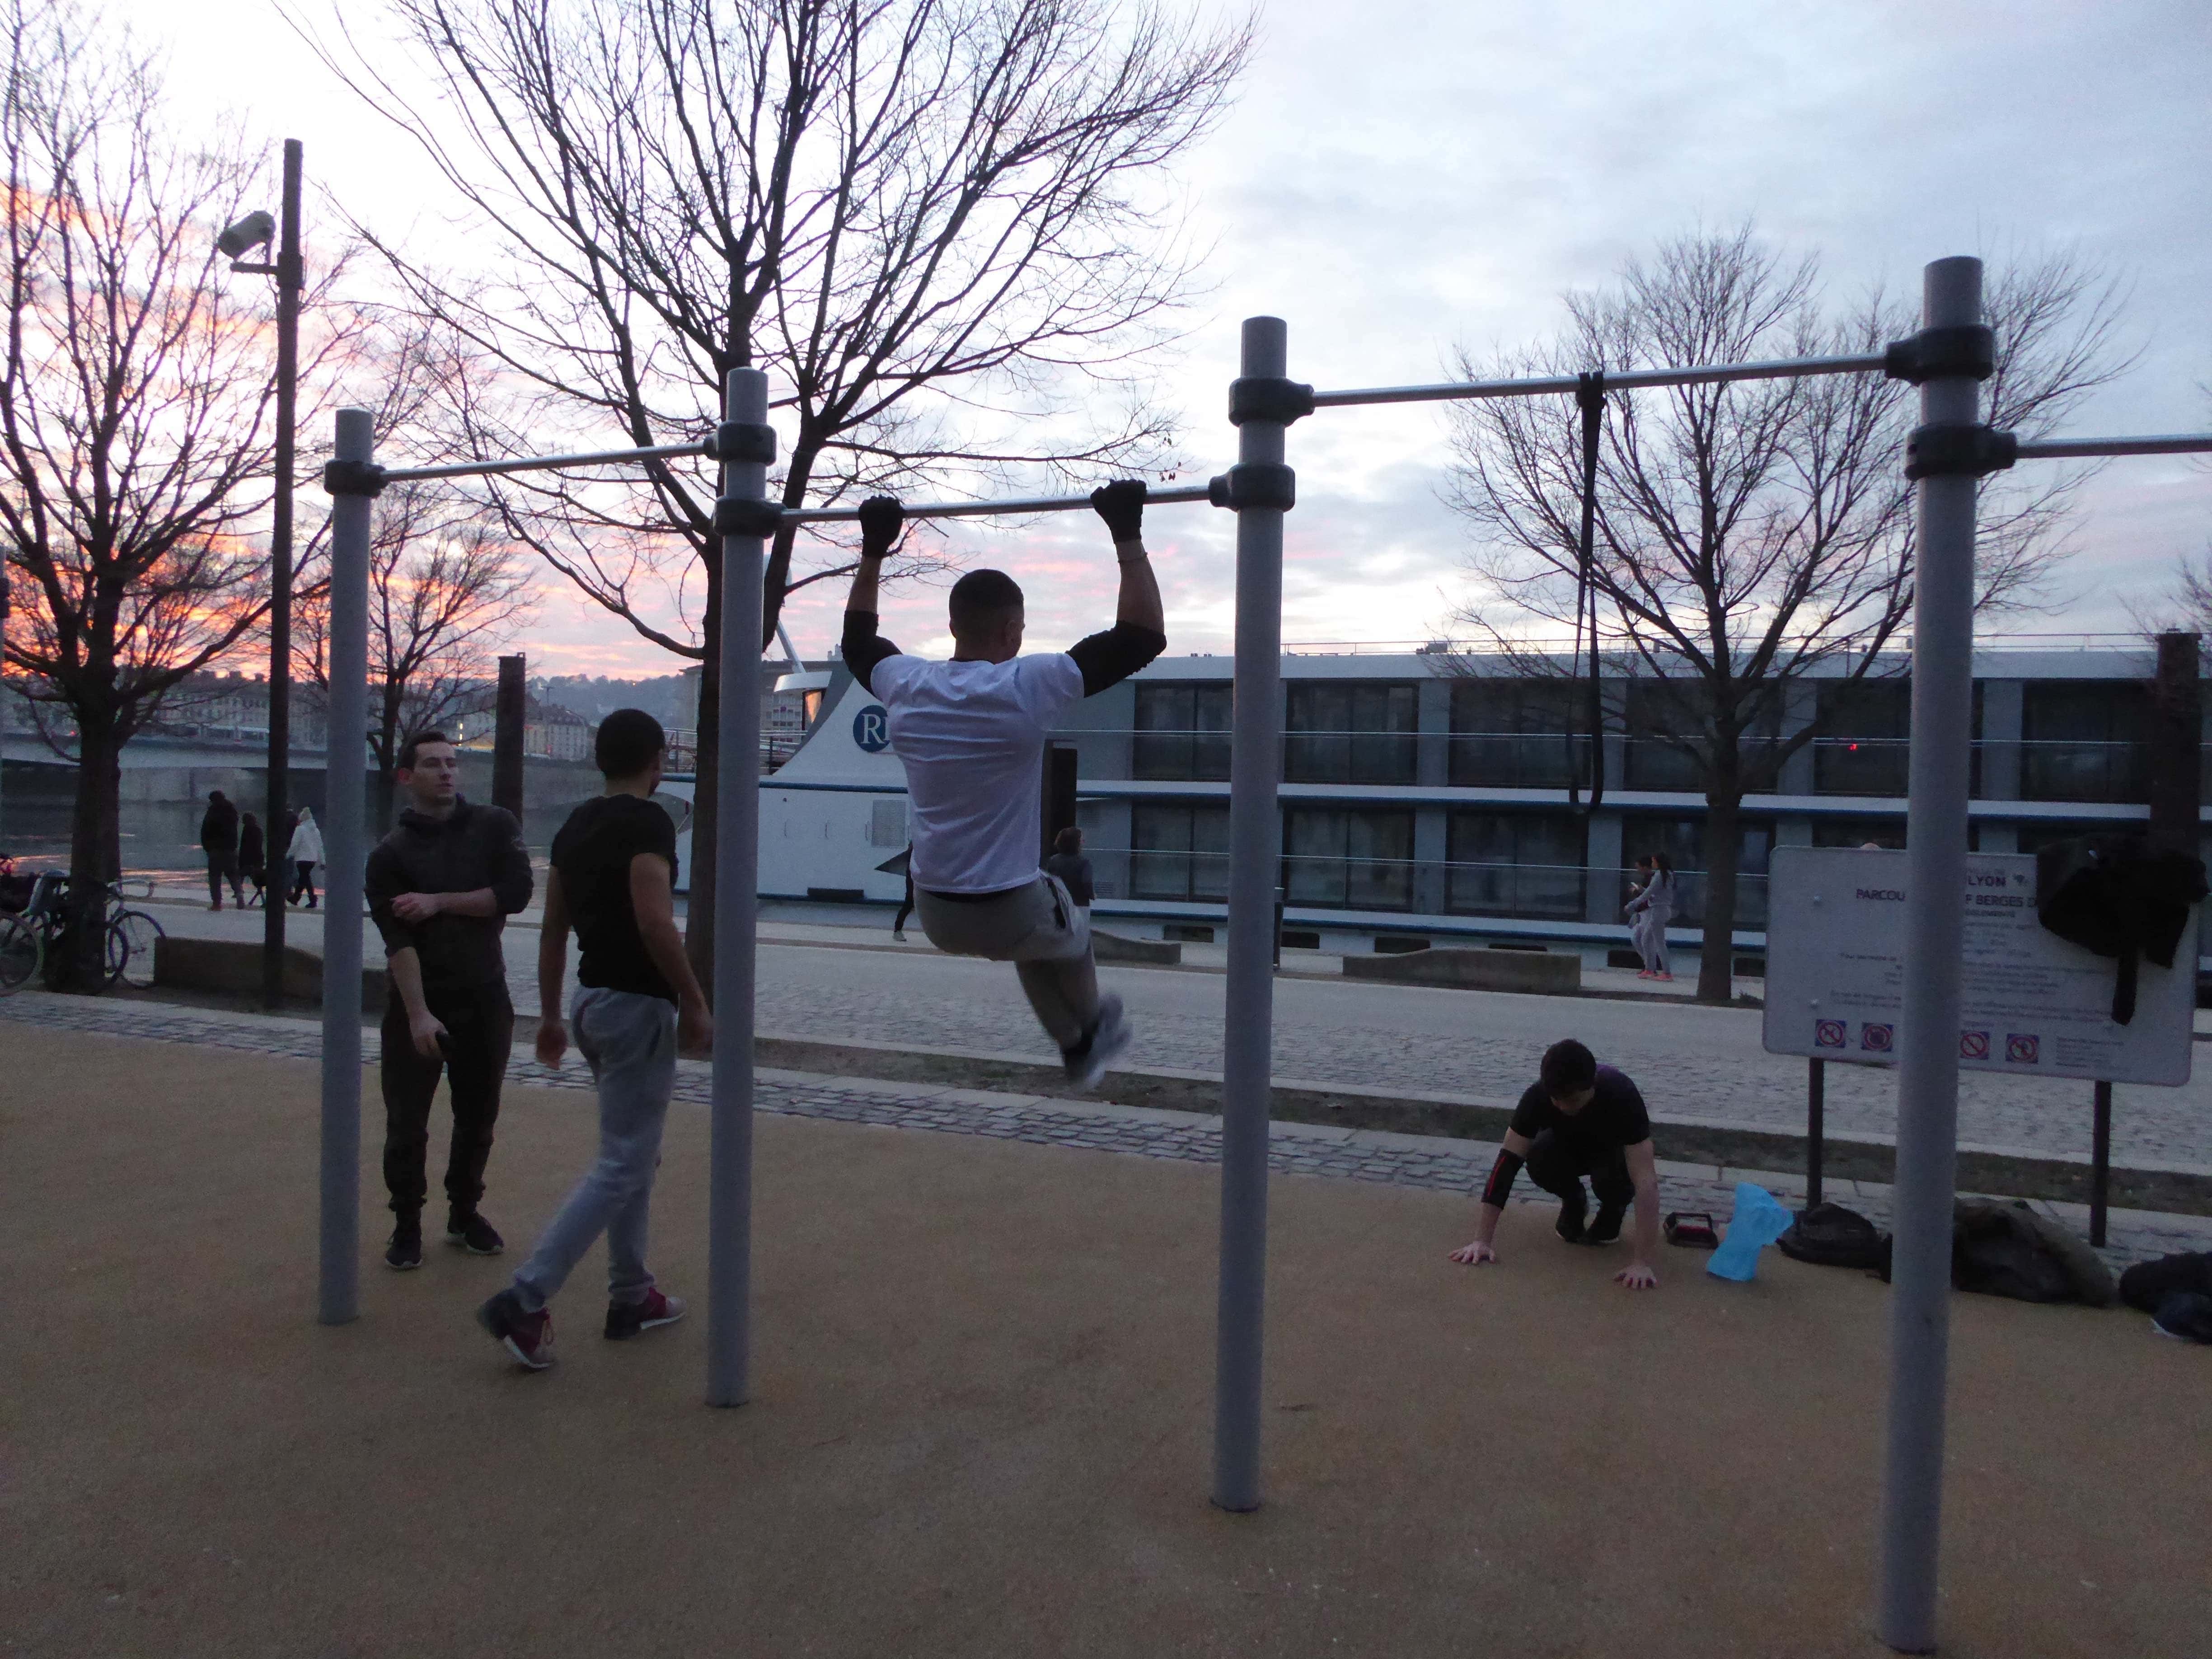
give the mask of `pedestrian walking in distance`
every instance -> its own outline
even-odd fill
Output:
[[[206,858],[211,910],[221,911],[224,884],[228,883],[237,905],[243,908],[245,902],[240,882],[239,844],[240,818],[238,808],[219,790],[210,790],[200,829],[201,847]]]
[[[404,802],[396,827],[371,851],[364,893],[386,946],[390,990],[383,1018],[380,1075],[386,1116],[383,1169],[395,1224],[385,1259],[394,1270],[412,1270],[422,1262],[421,1213],[426,1201],[428,1132],[433,1102],[442,1073],[448,1086],[453,1125],[444,1181],[448,1206],[447,1241],[475,1255],[498,1255],[504,1241],[479,1210],[514,1026],[501,940],[507,917],[526,908],[534,887],[529,856],[516,817],[501,807],[470,804],[458,793],[458,750],[441,731],[410,738],[399,751],[394,775]]]
[[[314,884],[314,868],[324,861],[324,844],[311,810],[302,808],[285,852],[290,869],[289,887],[286,902],[296,902],[304,894],[307,908],[317,908],[317,894]]]
[[[241,874],[257,890],[246,904],[261,903],[265,906],[267,881],[266,860],[267,854],[264,833],[255,814],[247,811],[242,814],[240,835],[239,857]]]
[[[554,1359],[550,1302],[602,1232],[607,1237],[610,1299],[603,1335],[622,1340],[681,1319],[685,1304],[661,1291],[647,1264],[649,1210],[679,1046],[702,1052],[712,1044],[712,1017],[687,958],[672,911],[677,860],[674,821],[651,799],[662,776],[666,738],[659,722],[643,711],[625,708],[607,715],[595,735],[595,760],[606,781],[602,796],[575,809],[554,840],[539,946],[540,1023],[535,1044],[538,1060],[553,1068],[564,1063],[570,1029],[598,1085],[599,1158],[569,1194],[510,1285],[477,1310],[478,1322],[526,1369],[544,1370]],[[580,941],[579,985],[565,1024],[562,999],[571,927]]]
[[[920,922],[933,945],[947,953],[1012,963],[1037,1020],[1060,1048],[1068,1080],[1092,1088],[1132,1041],[1120,998],[1099,994],[1088,921],[1063,880],[1040,869],[1042,745],[1060,715],[1076,702],[1113,686],[1154,659],[1165,647],[1161,599],[1140,532],[1146,489],[1141,481],[1119,481],[1093,492],[1091,502],[1109,531],[1120,573],[1115,625],[1060,652],[1021,654],[1026,616],[1022,590],[1006,573],[981,568],[963,575],[949,594],[952,659],[938,663],[905,653],[877,632],[880,565],[899,539],[904,518],[897,501],[872,497],[860,509],[863,544],[845,616],[842,653],[848,668],[886,708],[890,740],[907,777],[914,823],[910,870]]]
[[[1675,907],[1676,879],[1669,861],[1663,854],[1647,854],[1638,858],[1637,866],[1642,882],[1632,888],[1632,896],[1625,911],[1631,920],[1631,935],[1644,964],[1638,978],[1672,981],[1666,932]]]

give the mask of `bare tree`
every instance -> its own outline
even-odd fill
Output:
[[[1632,682],[1607,717],[1631,739],[1662,745],[1684,758],[1705,796],[1706,892],[1699,999],[1729,997],[1743,797],[1776,788],[1780,767],[1820,733],[1820,721],[1788,719],[1793,687],[1814,676],[1853,683],[1904,671],[1894,647],[1913,605],[1917,551],[1902,445],[1913,417],[1908,387],[1869,374],[1683,387],[1613,395],[1599,453],[1589,590],[1612,674]],[[1459,354],[1469,379],[1875,351],[1917,325],[1879,294],[1845,311],[1826,304],[1814,258],[1788,261],[1761,246],[1749,228],[1684,236],[1628,264],[1614,286],[1566,297],[1571,324],[1546,350],[1480,364]],[[1582,472],[1579,410],[1560,399],[1456,404],[1452,502],[1474,526],[1476,594],[1460,614],[1525,676],[1571,672],[1563,636],[1577,623]],[[1993,272],[1985,307],[1998,338],[1997,370],[1984,387],[1990,421],[2029,434],[2043,434],[2121,367],[2112,346],[2119,301],[2115,283],[2069,253],[2013,261]],[[2063,550],[2062,516],[2081,472],[1994,477],[1985,489],[1978,551],[1981,606],[2026,606]]]
[[[451,325],[500,364],[522,405],[460,411],[470,441],[486,453],[513,453],[580,435],[652,446],[701,435],[714,423],[727,369],[765,368],[789,443],[777,488],[785,504],[1021,471],[1092,471],[1156,463],[1170,428],[1146,404],[1132,359],[1159,341],[1192,276],[1163,171],[1218,118],[1250,49],[1249,26],[1208,31],[1152,0],[389,0],[410,52],[404,74],[349,48],[339,72],[419,141],[468,210],[465,234],[485,254],[470,279],[450,278],[389,238],[377,240],[419,310]],[[644,637],[703,664],[689,947],[703,975],[710,965],[720,580],[711,544],[712,471],[666,464],[641,480],[536,478],[490,489],[509,531]],[[764,598],[769,631],[788,592],[849,568],[841,550],[799,546],[788,526],[772,545]]]
[[[274,356],[264,295],[234,306],[217,276],[213,234],[249,192],[256,169],[230,136],[190,143],[170,137],[156,68],[125,33],[66,6],[35,7],[9,0],[0,14],[7,48],[0,130],[6,168],[7,341],[0,377],[0,519],[19,611],[4,650],[27,696],[74,723],[77,764],[70,867],[80,877],[112,882],[119,872],[119,751],[167,692],[244,638],[265,611],[266,556],[252,539],[270,492]],[[98,984],[97,899],[79,883],[73,982]]]
[[[481,505],[431,484],[409,483],[389,488],[379,499],[369,554],[368,605],[369,741],[377,771],[377,822],[391,821],[397,755],[411,737],[444,726],[481,706],[499,648],[534,612],[537,597],[527,556],[485,519]],[[295,637],[301,675],[327,692],[327,586],[297,611]]]

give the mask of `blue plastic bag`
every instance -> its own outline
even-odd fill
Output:
[[[1747,1283],[1754,1279],[1759,1255],[1792,1225],[1794,1216],[1769,1192],[1754,1183],[1741,1182],[1736,1185],[1735,1210],[1724,1239],[1708,1261],[1707,1271],[1717,1277]]]

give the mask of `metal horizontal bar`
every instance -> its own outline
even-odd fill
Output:
[[[945,503],[902,504],[906,519],[1024,515],[1090,508],[1092,504],[1089,495]],[[800,523],[855,522],[860,516],[856,507],[788,509],[782,515],[787,521]],[[1147,490],[1146,505],[1206,501],[1210,497],[1206,485]]]
[[[1880,373],[1886,368],[1883,353],[1682,368],[1607,371],[1603,381],[1607,391],[1768,379],[1788,379],[1852,373]],[[1394,403],[1468,400],[1574,393],[1579,387],[1579,376],[1565,375],[1532,379],[1376,388],[1316,392],[1316,408]]]
[[[415,468],[391,468],[384,472],[386,482],[422,481],[452,477],[495,475],[639,462],[653,459],[705,456],[709,453],[708,441],[702,440],[683,444],[559,455],[529,457],[503,461],[470,462]]]
[[[2106,438],[2052,439],[2020,441],[2016,453],[2020,459],[2057,459],[2150,454],[2212,453],[2212,433]]]

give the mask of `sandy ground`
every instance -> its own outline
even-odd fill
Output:
[[[1454,1195],[1292,1177],[1273,1184],[1265,1509],[1234,1517],[1208,1505],[1216,1181],[1203,1165],[764,1115],[758,1125],[754,1402],[733,1412],[703,1407],[703,1323],[605,1344],[595,1254],[556,1304],[562,1365],[520,1375],[469,1320],[512,1265],[432,1247],[422,1272],[384,1272],[374,1132],[364,1149],[364,1317],[340,1330],[312,1322],[315,1069],[310,1065],[0,1024],[0,1188],[11,1316],[0,1323],[0,1652],[46,1655],[1089,1654],[1809,1656],[1869,1654],[1887,1292],[1872,1279],[1768,1258],[1755,1286],[1723,1286],[1674,1252],[1656,1295],[1613,1290],[1610,1256],[1558,1245],[1535,1207],[1509,1213],[1500,1269],[1451,1267],[1468,1212]],[[2212,1616],[2204,1493],[2212,1485],[2212,1352],[2158,1340],[2139,1316],[1956,1299],[1944,1650],[1959,1655],[2195,1655]],[[519,1251],[590,1154],[589,1097],[521,1087],[510,1091],[486,1208]],[[656,1218],[663,1284],[703,1298],[706,1121],[683,1106],[672,1116]]]

